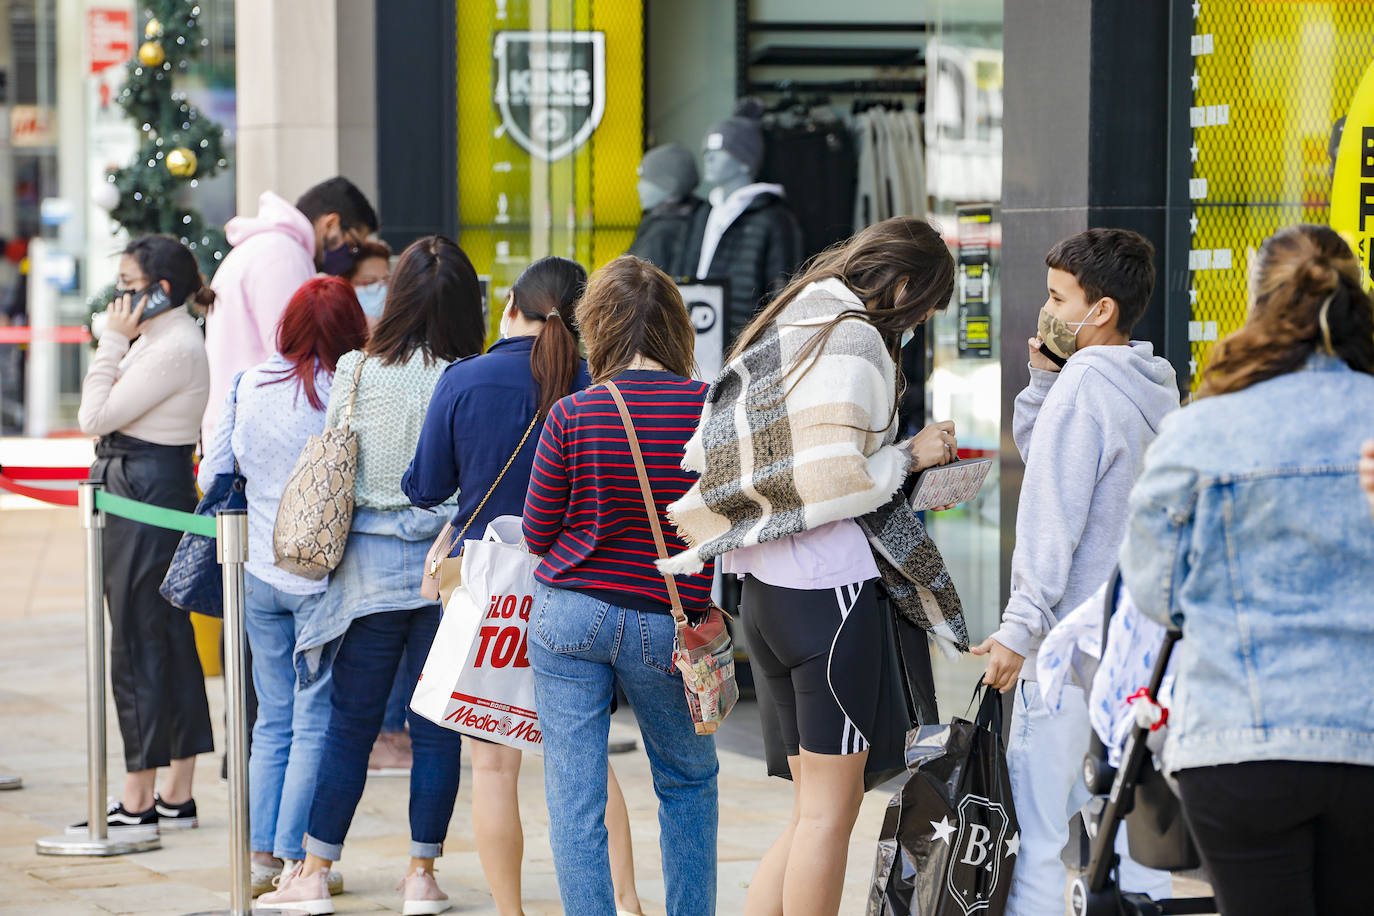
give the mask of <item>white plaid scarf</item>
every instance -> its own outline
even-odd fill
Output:
[[[839,280],[825,280],[809,285],[751,347],[726,366],[709,391],[698,428],[686,447],[683,467],[701,476],[690,492],[669,507],[669,517],[690,549],[658,563],[663,572],[680,575],[699,571],[707,561],[725,552],[797,534],[843,518],[857,519],[870,541],[888,592],[899,612],[936,636],[943,649],[967,650],[968,641],[959,599],[942,559],[900,490],[909,470],[909,453],[896,443],[895,389],[896,367],[877,329],[860,318],[838,322],[826,344],[808,357],[804,375],[798,365],[802,352],[817,333],[844,310],[864,310],[863,303]]]

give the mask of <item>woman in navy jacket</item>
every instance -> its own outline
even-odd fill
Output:
[[[530,265],[512,286],[500,324],[501,338],[484,354],[454,362],[443,374],[432,396],[413,460],[402,481],[402,489],[414,505],[427,508],[440,505],[458,492],[461,500],[453,522],[455,531],[468,527],[465,537],[481,538],[489,522],[502,515],[522,515],[537,442],[549,409],[562,398],[591,384],[573,329],[574,312],[588,274],[576,261],[550,256]],[[523,846],[517,791],[521,751],[475,738],[471,743],[473,775],[473,823],[480,860],[501,916],[521,914],[521,865]],[[628,817],[623,797],[613,773],[608,773],[610,799],[607,818],[618,905],[624,912],[641,912],[634,885]],[[534,419],[534,427],[512,461],[511,457]],[[511,465],[493,491],[493,484],[509,460]],[[489,490],[491,494],[479,513],[475,510]]]

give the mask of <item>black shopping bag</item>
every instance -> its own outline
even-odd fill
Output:
[[[949,724],[924,726],[909,733],[906,746],[907,780],[889,803],[880,838],[867,913],[876,916],[1003,916],[1020,839],[1002,737],[1002,696],[984,686],[975,721],[956,718]]]

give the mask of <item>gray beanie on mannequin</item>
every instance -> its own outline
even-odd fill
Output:
[[[705,150],[722,149],[747,165],[753,174],[757,174],[764,157],[764,139],[761,122],[763,106],[757,99],[747,97],[738,101],[733,115],[712,126],[706,135]]]
[[[638,171],[639,177],[659,187],[674,197],[682,197],[691,193],[700,181],[694,155],[681,144],[669,143],[652,148],[644,156]]]

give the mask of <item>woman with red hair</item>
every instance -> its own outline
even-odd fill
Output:
[[[326,676],[297,691],[293,654],[296,639],[329,581],[305,579],[274,566],[272,532],[284,486],[308,438],[322,432],[336,363],[340,355],[363,346],[368,334],[366,319],[351,285],[338,277],[318,277],[305,282],[291,298],[277,328],[277,354],[235,378],[198,473],[203,490],[216,475],[238,469],[246,479],[250,547],[245,570],[246,627],[253,658],[253,680],[259,703],[249,762],[252,869],[255,894],[270,890],[285,861],[304,859],[303,840],[330,711],[331,679]],[[331,874],[336,893],[343,888],[341,879]]]

